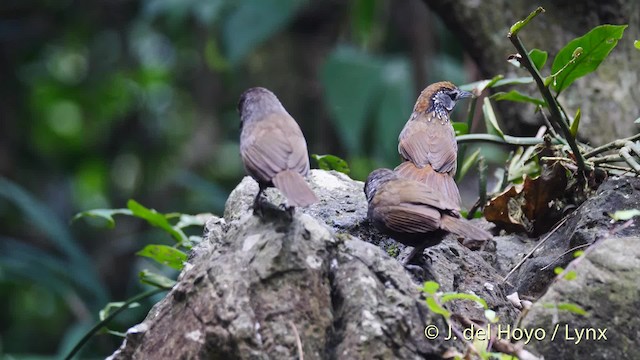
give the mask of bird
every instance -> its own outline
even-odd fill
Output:
[[[422,182],[432,188],[442,192],[450,201],[460,204],[461,202],[458,188],[453,178],[456,172],[457,164],[457,146],[454,130],[450,122],[450,114],[459,100],[473,96],[473,94],[459,89],[450,82],[444,81],[429,85],[420,94],[414,106],[412,114],[399,135],[399,142],[398,149],[403,162],[394,169],[401,177]]]
[[[296,207],[305,207],[317,202],[318,198],[305,181],[310,169],[306,140],[298,124],[286,110],[274,93],[264,87],[254,87],[246,90],[240,97],[238,105],[241,132],[240,137],[240,152],[245,171],[259,183],[259,190],[253,203],[254,210],[258,209],[261,204],[261,197],[266,188],[275,187],[285,196],[289,209]]]
[[[458,204],[440,192],[419,181],[403,178],[395,172],[385,167],[371,172],[365,182],[364,189],[368,204],[367,218],[378,230],[405,245],[415,247],[405,260],[405,265],[409,263],[415,255],[422,252],[427,247],[437,245],[449,231],[470,241],[486,241],[492,239],[492,235],[486,230],[476,227],[469,221],[460,217]]]

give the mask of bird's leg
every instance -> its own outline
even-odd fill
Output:
[[[417,255],[418,255],[422,254],[424,250],[427,246],[426,245],[421,245],[414,248],[405,259],[404,258],[403,264],[405,267],[410,266],[411,260]]]
[[[259,185],[259,190],[254,200],[253,205],[254,214],[255,214],[262,218],[263,213],[262,204],[262,195],[264,191],[267,188],[260,184]]]
[[[293,206],[288,206],[284,203],[281,203],[279,207],[284,211],[287,213],[289,221],[290,220],[292,220],[295,212],[295,207]]]

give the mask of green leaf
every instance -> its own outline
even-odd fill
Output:
[[[634,43],[634,47],[638,50],[640,50],[640,42],[639,40],[635,40]]]
[[[554,60],[552,67],[552,73],[555,74],[564,68],[556,77],[553,86],[556,92],[559,94],[577,79],[596,70],[599,65],[608,55],[620,40],[627,25],[602,25],[596,27],[586,34],[569,42],[557,55]],[[575,59],[574,63],[569,63],[573,58],[574,53],[580,46],[582,49],[581,55]]]
[[[177,228],[182,229],[192,226],[196,226],[200,227],[204,226],[209,219],[214,215],[210,213],[203,213],[194,215],[183,214],[179,214],[179,219],[178,223],[173,227]]]
[[[332,115],[331,117],[342,144],[352,156],[362,155],[364,151],[364,142],[366,125],[369,121],[369,114],[375,98],[381,87],[381,76],[383,67],[379,60],[366,53],[347,47],[338,47],[328,58],[321,71],[320,79],[325,90],[325,97]],[[405,119],[398,119],[402,124]]]
[[[332,155],[324,155],[312,154],[311,157],[318,162],[319,168],[323,170],[334,170],[345,174],[349,174],[350,169],[346,161],[336,156]]]
[[[160,289],[170,290],[176,285],[176,281],[169,278],[163,275],[158,274],[148,270],[144,270],[139,273],[139,278],[141,282],[150,285],[157,287]]]
[[[585,252],[582,250],[578,250],[573,253],[574,258],[576,258],[582,256]]]
[[[99,311],[99,320],[102,321],[106,319],[112,312],[113,311],[118,309],[125,305],[125,302],[108,302],[105,307]],[[130,303],[127,307],[128,309],[138,307],[140,306],[140,304],[136,302],[132,303]]]
[[[436,300],[432,297],[427,297],[426,299],[426,303],[429,309],[433,312],[440,315],[444,316],[445,318],[449,318],[451,315],[449,311],[448,311],[436,302]]]
[[[609,213],[610,217],[616,221],[624,221],[640,215],[640,210],[638,209],[630,209],[628,210],[623,210],[615,211],[614,213],[610,214]]]
[[[367,46],[371,37],[374,27],[376,16],[376,10],[380,2],[373,0],[352,0],[351,19],[351,23],[354,29],[354,32],[362,45]]]
[[[516,90],[512,90],[507,93],[503,92],[496,93],[490,97],[497,101],[507,100],[509,101],[531,103],[540,106],[547,106],[544,100],[528,96],[521,93]]]
[[[138,255],[150,258],[164,265],[166,265],[177,270],[182,270],[184,263],[187,259],[187,255],[183,252],[177,249],[170,246],[164,245],[147,245],[141,250],[136,253]]]
[[[428,281],[423,284],[423,289],[421,290],[425,293],[433,295],[434,294],[437,292],[440,286],[437,282],[432,281]]]
[[[587,310],[586,312],[583,308],[576,304],[570,303],[558,303],[556,307],[557,307],[558,310],[570,311],[569,312],[579,315],[587,315]]]
[[[577,274],[575,270],[570,270],[564,275],[564,279],[567,280],[574,280],[577,276]]]
[[[504,139],[504,134],[500,128],[498,124],[496,116],[488,97],[483,98],[483,105],[482,107],[486,125],[489,133],[491,129],[499,136]]]
[[[453,126],[455,133],[456,136],[468,134],[469,132],[469,127],[467,123],[465,122],[451,122]]]
[[[491,323],[495,323],[499,320],[498,319],[496,312],[492,310],[488,309],[484,311],[485,318]]]
[[[226,56],[232,64],[236,64],[243,60],[255,47],[271,37],[286,26],[294,17],[297,11],[306,1],[304,0],[244,0],[236,2],[239,4],[235,10],[227,16],[222,26],[222,37]]]
[[[476,295],[472,294],[460,293],[446,293],[441,296],[441,301],[443,304],[450,301],[455,300],[470,300],[475,302],[481,305],[484,309],[488,309],[488,306],[485,300]]]
[[[581,111],[579,107],[578,109],[572,122],[571,121],[570,130],[571,134],[573,137],[574,139],[577,135],[578,129],[580,123],[581,115]]]
[[[459,173],[460,173],[456,179],[458,181],[459,181],[464,178],[464,177],[468,171],[472,168],[477,161],[481,151],[481,148],[479,148],[475,151],[469,156],[465,158],[459,171]]]
[[[548,52],[537,49],[531,49],[528,54],[536,69],[541,70],[542,68],[546,63],[548,56]]]
[[[127,202],[127,207],[131,210],[133,215],[147,221],[150,225],[161,228],[168,233],[179,243],[181,243],[187,239],[186,235],[179,229],[174,228],[168,221],[166,216],[157,212],[156,210],[147,208],[132,199]]]
[[[380,77],[382,83],[380,90],[372,107],[375,112],[372,116],[375,122],[372,131],[374,146],[372,150],[374,158],[393,164],[398,158],[398,135],[401,131],[406,120],[410,117],[415,99],[411,64],[407,58],[399,57],[385,61]]]
[[[532,77],[528,77],[506,78],[502,75],[498,75],[491,79],[474,82],[462,85],[459,88],[463,90],[468,91],[480,93],[486,89],[491,88],[495,88],[508,85],[516,85],[529,84],[534,81]]]
[[[555,267],[554,270],[554,274],[558,275],[560,274],[565,270],[561,267]]]
[[[71,221],[73,222],[81,218],[86,217],[100,218],[106,220],[107,228],[113,228],[115,225],[115,221],[112,215],[119,215],[117,214],[126,215],[132,215],[131,210],[127,209],[95,209],[78,213],[73,217]]]

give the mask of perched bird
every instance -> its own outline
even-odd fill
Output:
[[[267,187],[275,187],[283,193],[290,207],[305,207],[317,202],[317,197],[309,187],[304,178],[309,172],[310,168],[306,142],[300,127],[285,109],[276,96],[269,90],[259,87],[247,89],[241,96],[238,106],[241,122],[240,149],[241,156],[245,169],[259,184],[259,191],[254,202],[254,210],[259,207],[262,194]]]
[[[470,92],[461,90],[449,82],[439,82],[430,85],[422,91],[416,102],[412,114],[400,134],[398,150],[404,161],[394,170],[402,177],[425,183],[428,187],[442,192],[449,201],[460,204],[460,197],[458,189],[453,178],[456,172],[457,162],[457,146],[454,130],[450,122],[449,116],[457,101],[473,96]]]
[[[483,241],[492,239],[492,235],[488,232],[473,225],[467,220],[460,217],[458,204],[439,192],[418,181],[402,178],[391,169],[378,169],[370,173],[365,183],[364,190],[368,203],[368,217],[375,227],[395,240],[404,244],[415,248],[406,259],[405,264],[409,262],[416,254],[421,253],[424,248],[438,244],[447,232],[453,233],[472,241]]]

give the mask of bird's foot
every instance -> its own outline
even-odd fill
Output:
[[[293,206],[288,206],[284,203],[283,203],[279,205],[280,209],[282,209],[287,215],[289,220],[292,220],[295,213],[295,207]]]

